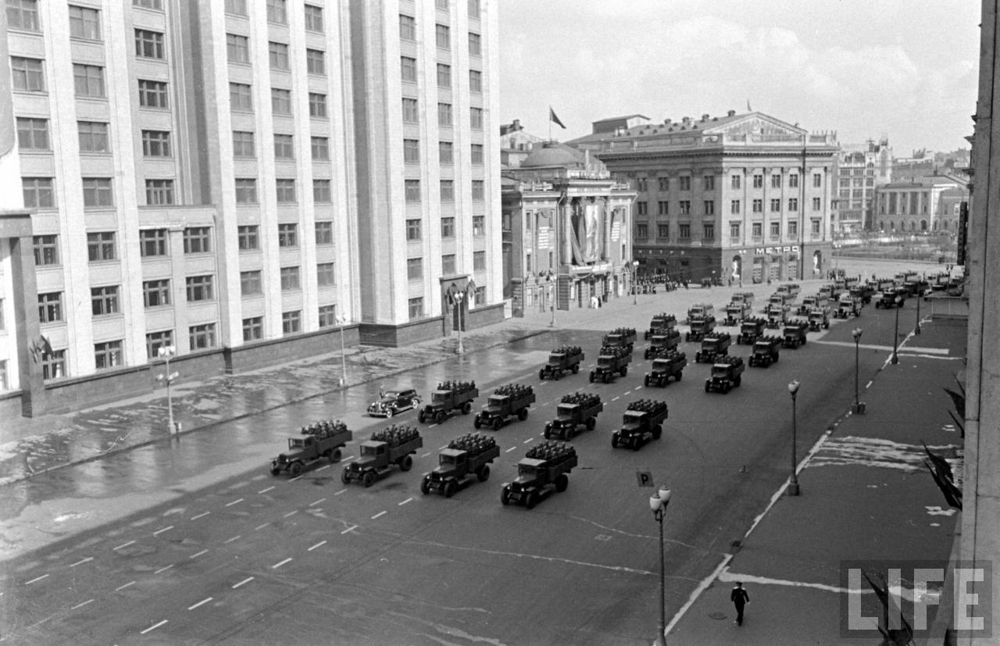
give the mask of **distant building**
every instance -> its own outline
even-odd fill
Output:
[[[932,175],[905,182],[893,182],[877,188],[875,194],[876,211],[875,220],[877,230],[889,233],[923,233],[941,231],[956,233],[958,229],[959,213],[961,203],[969,200],[969,191],[966,177],[948,175]]]
[[[840,233],[872,229],[873,202],[876,187],[893,181],[893,167],[892,150],[889,146],[888,140],[883,138],[878,142],[869,139],[865,144],[843,145],[837,159],[836,174],[837,215],[834,230]]]
[[[519,120],[515,119],[511,124],[504,124],[500,126],[501,167],[515,168],[519,167],[522,160],[530,153],[533,146],[544,141],[541,137],[532,135],[525,131]]]
[[[831,203],[834,196],[832,180],[838,147],[834,133],[809,134],[806,130],[761,113],[738,114],[732,110],[724,116],[649,123],[597,132],[567,143],[595,153],[615,176],[628,181],[637,191],[633,240],[640,273],[655,273],[693,280],[710,277],[751,281],[794,279],[823,272],[831,249]]]
[[[532,310],[549,311],[554,303],[560,311],[588,307],[595,297],[604,300],[625,295],[631,283],[632,261],[632,211],[636,193],[627,186],[614,180],[603,163],[590,155],[555,141],[536,145],[518,168],[505,170],[502,185],[503,277],[504,296],[511,299],[515,317]]]

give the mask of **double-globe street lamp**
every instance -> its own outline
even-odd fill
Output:
[[[895,321],[893,341],[893,351],[890,363],[894,365],[898,363],[898,343],[899,335],[898,331],[899,311],[903,305],[903,298],[897,294],[894,299],[895,317]]]
[[[346,362],[346,357],[344,339],[344,328],[349,318],[345,315],[337,315],[336,320],[340,328],[341,353],[342,371],[342,375],[340,381],[341,386],[345,385],[347,381]]]
[[[631,262],[632,270],[632,280],[633,302],[634,305],[637,305],[637,274],[639,263],[638,259]]]
[[[465,297],[465,292],[457,290],[453,295],[453,299],[455,303],[456,311],[456,316],[458,324],[458,346],[457,350],[458,354],[464,354],[464,349],[462,333],[462,303]]]
[[[169,365],[170,360],[176,353],[176,348],[171,344],[166,346],[160,346],[157,351],[157,356],[165,361],[165,372],[157,376],[157,381],[165,382],[167,391],[169,432],[172,434],[176,433],[178,429],[175,425],[172,407],[172,400],[170,387],[173,380],[179,376],[178,372],[171,373]]]
[[[852,335],[855,342],[856,349],[855,358],[855,399],[853,409],[853,414],[862,414],[865,410],[865,405],[859,401],[859,346],[863,331],[861,328],[856,328],[852,330]]]
[[[658,636],[654,644],[658,646],[666,646],[665,633],[666,629],[665,604],[665,575],[663,522],[666,509],[669,503],[672,491],[666,487],[662,487],[650,497],[649,502],[650,507],[654,514],[655,520],[659,523],[660,553],[660,615]]]
[[[794,380],[788,384],[788,390],[791,396],[792,404],[792,443],[791,476],[788,491],[788,496],[797,496],[801,493],[797,477],[797,431],[796,398],[800,385],[799,380]]]
[[[553,287],[548,288],[548,293],[551,294],[550,304],[551,312],[551,319],[548,327],[555,327],[555,314],[557,299],[558,284],[556,275],[555,277],[550,269],[546,276],[546,282]]]

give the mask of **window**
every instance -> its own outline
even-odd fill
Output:
[[[50,353],[44,353],[42,359],[43,379],[45,380],[65,377],[66,373],[65,349],[61,350],[54,350]]]
[[[36,266],[50,266],[59,264],[58,239],[58,235],[39,235],[33,237],[33,241],[34,261]]]
[[[199,276],[191,276],[186,278],[186,294],[188,302],[194,302],[214,300],[213,280],[213,276],[209,275],[201,275]]]
[[[163,109],[168,109],[167,82],[138,79],[138,85],[140,106],[148,108]],[[249,87],[247,95],[249,101]],[[232,97],[232,88],[231,90],[231,99]]]
[[[437,9],[443,10],[447,12],[449,8],[449,0],[435,0],[435,5]]]
[[[437,48],[444,49],[450,49],[450,32],[449,27],[445,25],[437,24],[435,29],[436,43]]]
[[[441,88],[451,88],[451,67],[448,65],[438,63],[437,66],[437,85]]]
[[[75,93],[77,97],[86,98],[105,98],[104,68],[99,66],[79,64],[73,64]]]
[[[469,70],[469,78],[470,90],[471,92],[480,93],[482,92],[482,72],[477,70]]]
[[[183,236],[183,250],[185,254],[211,253],[211,227],[189,227],[184,229]]]
[[[453,142],[441,141],[439,144],[439,163],[443,165],[449,165],[453,164]]]
[[[294,153],[293,136],[288,134],[276,134],[273,136],[274,148],[274,154],[276,159],[294,159]]]
[[[441,271],[443,276],[453,275],[456,271],[456,258],[455,254],[447,254],[442,256],[442,269]]]
[[[286,0],[266,0],[267,21],[283,25],[287,24],[287,5]]]
[[[753,213],[762,213],[763,209],[762,205],[763,201],[762,199],[754,199],[752,205],[752,209]]]
[[[146,58],[157,59],[161,60],[164,59],[164,33],[141,29],[135,29],[135,50],[136,56]]]
[[[780,237],[780,222],[770,222],[770,235],[772,239],[776,239]]]
[[[404,122],[411,123],[419,123],[419,117],[418,100],[411,98],[402,98],[402,118]]]
[[[201,349],[212,348],[216,346],[216,326],[214,322],[208,324],[198,325],[189,327],[189,346],[190,350],[195,351]]]
[[[474,271],[486,271],[486,251],[473,251],[473,267]]]
[[[141,257],[153,257],[168,256],[168,251],[167,249],[168,233],[166,229],[143,229],[139,231],[140,245],[140,253]]]
[[[230,83],[230,101],[232,110],[240,111],[253,112],[251,86],[247,84],[235,83]]]
[[[325,52],[321,50],[307,49],[306,54],[307,71],[309,74],[325,76],[326,72],[325,67]]]
[[[455,237],[455,217],[441,217],[441,238],[451,238]]]
[[[473,223],[473,236],[476,237],[481,236],[485,236],[485,216],[481,215],[477,215],[472,217]]]
[[[689,240],[691,236],[690,229],[690,223],[680,223],[678,227],[679,229],[679,239]]]
[[[297,200],[296,194],[295,179],[276,179],[276,202],[280,204],[288,204],[295,203]]]
[[[470,56],[478,57],[481,56],[481,37],[479,33],[469,32],[468,36],[469,48],[469,52]]]
[[[422,278],[422,258],[409,258],[407,261],[407,276],[409,280],[418,280]]]
[[[240,251],[259,250],[259,225],[240,225],[238,228],[238,247]]]
[[[336,305],[327,305],[318,307],[319,320],[318,324],[320,328],[331,327],[337,324]]]
[[[443,202],[454,202],[455,198],[454,184],[454,180],[440,180],[440,200]]]
[[[292,112],[290,93],[289,89],[272,88],[271,92],[272,112],[281,115],[290,115]]]
[[[28,92],[44,92],[45,90],[43,67],[43,61],[39,59],[28,58],[12,56],[10,59],[12,77],[13,89]]]
[[[753,222],[752,225],[752,235],[755,240],[759,240],[762,236],[762,222]]]
[[[731,200],[731,214],[741,214],[741,200]]]
[[[80,121],[78,124],[78,131],[79,147],[81,152],[110,152],[108,132],[108,124],[101,122]]]
[[[740,175],[733,175],[730,177],[731,181],[731,189],[741,189],[741,179],[742,179]]]
[[[165,331],[146,333],[147,358],[151,360],[157,359],[159,355],[159,349],[162,347],[168,347],[173,345],[173,334],[172,330],[165,330]]]
[[[714,215],[714,200],[705,200],[703,206],[705,215]]]
[[[262,294],[262,274],[261,270],[252,270],[248,271],[240,271],[241,297],[251,296]]]
[[[143,130],[141,135],[142,139],[143,153],[144,157],[171,157],[170,137],[170,133],[166,131],[159,131]]]
[[[241,16],[247,16],[247,0],[225,0],[225,12],[228,13]]]
[[[279,247],[298,247],[297,225],[296,223],[278,223],[278,241]]]
[[[669,192],[669,177],[658,177],[658,190],[661,192]]]
[[[143,281],[144,307],[147,308],[166,306],[170,304],[170,281],[166,279]]]
[[[791,221],[787,223],[788,229],[788,236],[793,239],[797,238],[798,234],[798,221]]]
[[[405,201],[408,203],[419,203],[421,200],[420,185],[420,180],[405,180]]]
[[[309,92],[308,96],[309,106],[309,116],[315,118],[327,118],[327,94]]]
[[[753,177],[753,188],[757,189],[759,188],[763,188],[763,174],[754,174]]]
[[[417,82],[417,71],[416,60],[415,58],[403,56],[401,59],[401,79],[405,82]]]
[[[647,184],[648,178],[644,177],[640,177],[636,179],[637,189],[640,192],[647,192]]]
[[[740,239],[740,230],[741,226],[739,222],[731,222],[730,225],[730,238],[736,240]]]
[[[714,223],[703,223],[703,240],[714,240]]]
[[[269,56],[269,64],[271,69],[280,70],[289,70],[288,44],[276,42],[269,42],[268,46]]]
[[[238,178],[235,181],[236,199],[237,204],[257,204],[256,179]]]
[[[248,37],[236,34],[226,34],[228,63],[241,63],[246,64],[250,62],[249,47],[249,41]]]
[[[24,151],[36,150],[45,151],[49,150],[48,119],[20,118],[16,119],[17,126],[18,142],[19,150]]]
[[[254,132],[242,131],[233,131],[233,141],[234,157],[243,158],[253,158],[255,155],[255,143]]]
[[[421,220],[417,219],[406,219],[406,237],[407,241],[417,241],[421,240]]]
[[[782,188],[782,178],[780,174],[771,174],[771,188]]]
[[[249,342],[255,340],[259,340],[263,338],[263,317],[250,317],[242,320],[243,342]]]
[[[818,188],[822,187],[822,174],[818,173],[814,173],[812,177],[813,177],[813,187]]]
[[[420,160],[420,153],[419,140],[411,139],[403,139],[403,152],[404,162],[407,163],[419,164]]]
[[[170,179],[145,180],[146,194],[146,201],[147,205],[171,205],[175,204],[174,188],[174,180]]]
[[[789,188],[797,188],[799,185],[799,178],[798,174],[789,174]]]
[[[321,263],[317,265],[317,286],[322,287],[335,286],[335,264],[331,262],[329,263]]]
[[[481,144],[471,144],[471,153],[470,157],[472,165],[484,165],[484,146]]]
[[[315,203],[332,203],[331,180],[323,179],[313,180],[313,199]]]
[[[399,14],[399,23],[400,39],[411,41],[416,41],[416,33],[415,18],[411,16],[403,14]]]
[[[820,211],[822,208],[822,198],[818,197],[814,197],[812,200],[812,211]]]
[[[110,369],[122,365],[122,340],[112,341],[94,344],[95,356],[95,368],[98,370]]]
[[[305,29],[311,31],[323,33],[324,31],[323,16],[323,9],[317,6],[306,4],[305,7]]]
[[[40,31],[39,23],[38,0],[6,0],[6,8],[7,26],[11,29],[36,32]]]
[[[296,311],[284,312],[282,315],[282,330],[284,334],[289,334],[296,333],[301,331],[301,311]]]
[[[781,208],[781,200],[778,198],[772,198],[770,201],[770,212],[775,213],[780,212]]]
[[[639,239],[648,239],[648,224],[644,223],[638,223],[636,229],[636,237]]]
[[[119,313],[119,304],[118,300],[119,290],[119,286],[104,286],[100,287],[91,288],[92,308],[92,314],[95,316],[103,316],[115,314]]]
[[[110,232],[87,233],[88,251],[88,258],[90,262],[110,261],[117,259],[116,246],[116,232]]]
[[[485,184],[484,180],[472,180],[472,200],[484,200],[485,196]]]
[[[645,201],[637,201],[636,203],[637,211],[637,215],[644,216],[648,215],[647,202]]]
[[[483,109],[481,108],[472,107],[470,110],[470,127],[473,129],[483,129]]]
[[[661,239],[669,239],[669,223],[662,223],[657,225],[657,237]]]
[[[679,190],[684,191],[691,191],[691,176],[682,176],[677,179],[679,179]]]
[[[408,299],[408,311],[410,319],[416,319],[424,317],[424,300],[422,296]]]
[[[59,322],[63,320],[62,307],[62,292],[53,292],[49,293],[41,293],[37,295],[38,307],[38,316],[40,324]]]
[[[111,178],[83,178],[82,182],[84,194],[84,207],[109,207],[114,206],[113,198],[111,190]]]
[[[54,201],[53,178],[27,177],[23,177],[22,182],[23,200],[25,208],[50,208],[54,207]]]
[[[798,198],[789,198],[788,203],[788,211],[794,212],[798,211]]]
[[[713,176],[707,175],[703,177],[703,190],[708,191],[714,190],[715,186],[714,179],[716,178]]]
[[[452,127],[453,123],[453,112],[452,105],[447,103],[438,103],[438,125],[442,127]]]
[[[688,200],[682,200],[679,202],[680,212],[681,215],[690,215],[691,211],[691,202]]]
[[[657,206],[657,211],[658,215],[669,215],[669,203],[666,201],[658,201]]]
[[[812,228],[811,226],[811,231],[813,235],[818,235],[821,231],[821,222],[818,218],[811,221]]]
[[[318,245],[333,245],[333,222],[329,221],[317,221],[315,224],[315,243]]]
[[[290,267],[282,267],[280,270],[280,285],[282,291],[292,291],[300,289],[300,275],[298,266],[292,266]]]
[[[468,0],[468,8],[469,18],[478,20],[480,12],[480,0]]]
[[[133,0],[133,6],[141,7],[154,10],[158,10],[162,11],[163,7],[162,0]]]

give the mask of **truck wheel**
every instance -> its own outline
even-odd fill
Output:
[[[613,448],[617,448],[619,444],[619,438],[618,433],[614,433],[612,434],[611,443]]]
[[[418,420],[421,424],[425,422],[425,414],[423,410],[418,411]]]
[[[436,414],[435,419],[436,424],[440,424],[444,422],[446,417],[444,411],[440,411]]]
[[[524,421],[528,416],[528,410],[525,408],[518,411],[517,416],[520,421]]]
[[[739,387],[741,384],[741,376],[737,376],[734,381],[734,387]]]
[[[568,487],[569,482],[568,478],[566,474],[560,474],[557,478],[555,482],[556,492],[564,492]]]
[[[276,467],[277,466],[272,466],[270,469],[270,474],[273,476],[278,476],[280,472],[280,468]]]
[[[570,441],[574,437],[575,433],[575,427],[568,427],[562,430],[562,441]]]
[[[494,418],[492,425],[493,430],[496,431],[500,430],[502,428],[503,422],[500,418]]]
[[[341,475],[342,483],[344,484],[348,484],[352,481],[347,468],[345,468],[342,472],[342,477]]]
[[[607,384],[608,383],[610,382],[611,374],[609,373],[604,373],[603,376],[603,383]]]
[[[683,372],[679,371],[675,374],[675,381],[680,381],[682,378],[682,373]]]
[[[365,488],[371,487],[375,480],[375,476],[374,472],[370,471],[366,471],[362,477],[362,481]]]
[[[572,369],[573,374],[577,374],[579,371],[579,364],[573,364]]]
[[[429,481],[429,477],[425,476],[421,482],[420,489],[423,495],[428,495],[430,491]]]
[[[471,412],[472,408],[471,404],[470,402],[466,402],[462,407],[461,411],[463,415],[467,415]]]
[[[401,459],[399,463],[400,469],[403,471],[408,471],[412,468],[413,462],[411,455],[408,454]]]
[[[551,438],[551,434],[552,424],[550,423],[546,423],[543,433],[543,435],[546,440],[550,440]]]
[[[645,387],[649,387],[650,383],[650,379],[648,374],[644,378],[644,385]]]
[[[485,482],[489,479],[491,471],[488,464],[481,467],[476,474],[479,482]]]
[[[457,484],[452,480],[447,482],[444,486],[444,494],[447,499],[453,497],[457,490]]]
[[[325,457],[329,462],[333,462],[333,456],[332,458],[333,450],[329,449],[323,453],[323,457]]]
[[[627,375],[628,370],[627,366],[623,367],[622,366],[620,373],[623,378]]]
[[[660,440],[662,433],[662,425],[656,425],[652,431],[652,435],[654,440]]]
[[[532,491],[527,494],[525,501],[525,507],[530,510],[534,508],[538,501],[538,495],[536,491]]]
[[[479,415],[476,415],[473,424],[475,429],[479,429],[481,426],[481,420]]]
[[[632,437],[631,447],[633,451],[639,451],[643,443],[642,439],[639,437]]]
[[[539,378],[540,380],[544,380],[545,376],[545,371],[544,369],[540,369],[539,374]]]
[[[596,417],[592,417],[587,419],[586,423],[586,427],[588,430],[592,430],[595,428],[596,424]]]
[[[592,370],[589,375],[589,379],[590,383],[593,383],[595,379],[595,374]]]
[[[294,476],[298,476],[302,473],[303,467],[301,462],[296,461],[291,464],[289,468],[290,473]]]
[[[709,381],[706,381],[705,386],[705,392],[707,393],[711,391],[711,385]]]
[[[500,498],[502,505],[506,506],[510,504],[509,487],[504,487],[501,492]]]

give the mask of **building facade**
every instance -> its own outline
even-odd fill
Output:
[[[519,120],[515,119],[509,124],[501,124],[500,131],[501,164],[502,168],[518,168],[520,164],[530,153],[534,145],[544,142],[542,138],[529,133],[524,129]]]
[[[836,233],[852,233],[873,228],[873,208],[876,187],[884,185],[893,180],[893,164],[892,151],[886,138],[877,143],[873,140],[868,140],[865,144],[843,145],[837,157],[835,180],[836,188],[837,215],[834,228]]]
[[[699,280],[705,278],[742,281],[788,280],[822,274],[829,259],[832,238],[831,211],[834,169],[838,147],[834,133],[809,134],[806,130],[761,113],[739,114],[732,110],[726,116],[642,124],[610,133],[595,133],[567,143],[594,151],[615,177],[626,179],[638,193],[632,237],[640,274],[666,274],[675,279]]]
[[[957,233],[961,203],[969,201],[970,192],[966,181],[959,177],[944,175],[928,175],[905,182],[893,182],[877,188],[875,194],[877,231],[889,233],[919,233],[942,232]]]
[[[513,314],[518,317],[529,311],[553,312],[553,308],[565,311],[587,307],[626,295],[634,272],[631,237],[635,192],[627,185],[613,179],[604,164],[589,154],[555,142],[536,145],[518,168],[504,170],[502,210],[504,275],[504,295],[511,299]]]
[[[16,147],[1,161],[20,178],[22,199],[2,203],[5,212],[23,207],[30,213],[33,269],[38,335],[19,341],[10,316],[0,328],[0,362],[7,392],[19,390],[36,368],[49,389],[66,379],[128,371],[155,361],[161,347],[173,347],[179,357],[216,354],[233,370],[233,354],[254,346],[270,348],[250,362],[271,362],[333,346],[325,337],[350,325],[352,338],[390,345],[450,333],[451,306],[443,294],[454,284],[470,297],[462,304],[463,323],[473,326],[501,311],[499,222],[487,215],[499,212],[499,152],[493,119],[497,106],[495,3],[479,0],[292,1],[87,0],[74,4],[19,0],[7,3],[3,43],[11,69],[1,100],[16,132]],[[5,245],[0,312],[22,300],[29,281],[14,281],[9,249]],[[39,349],[30,367],[16,360],[23,344]]]

